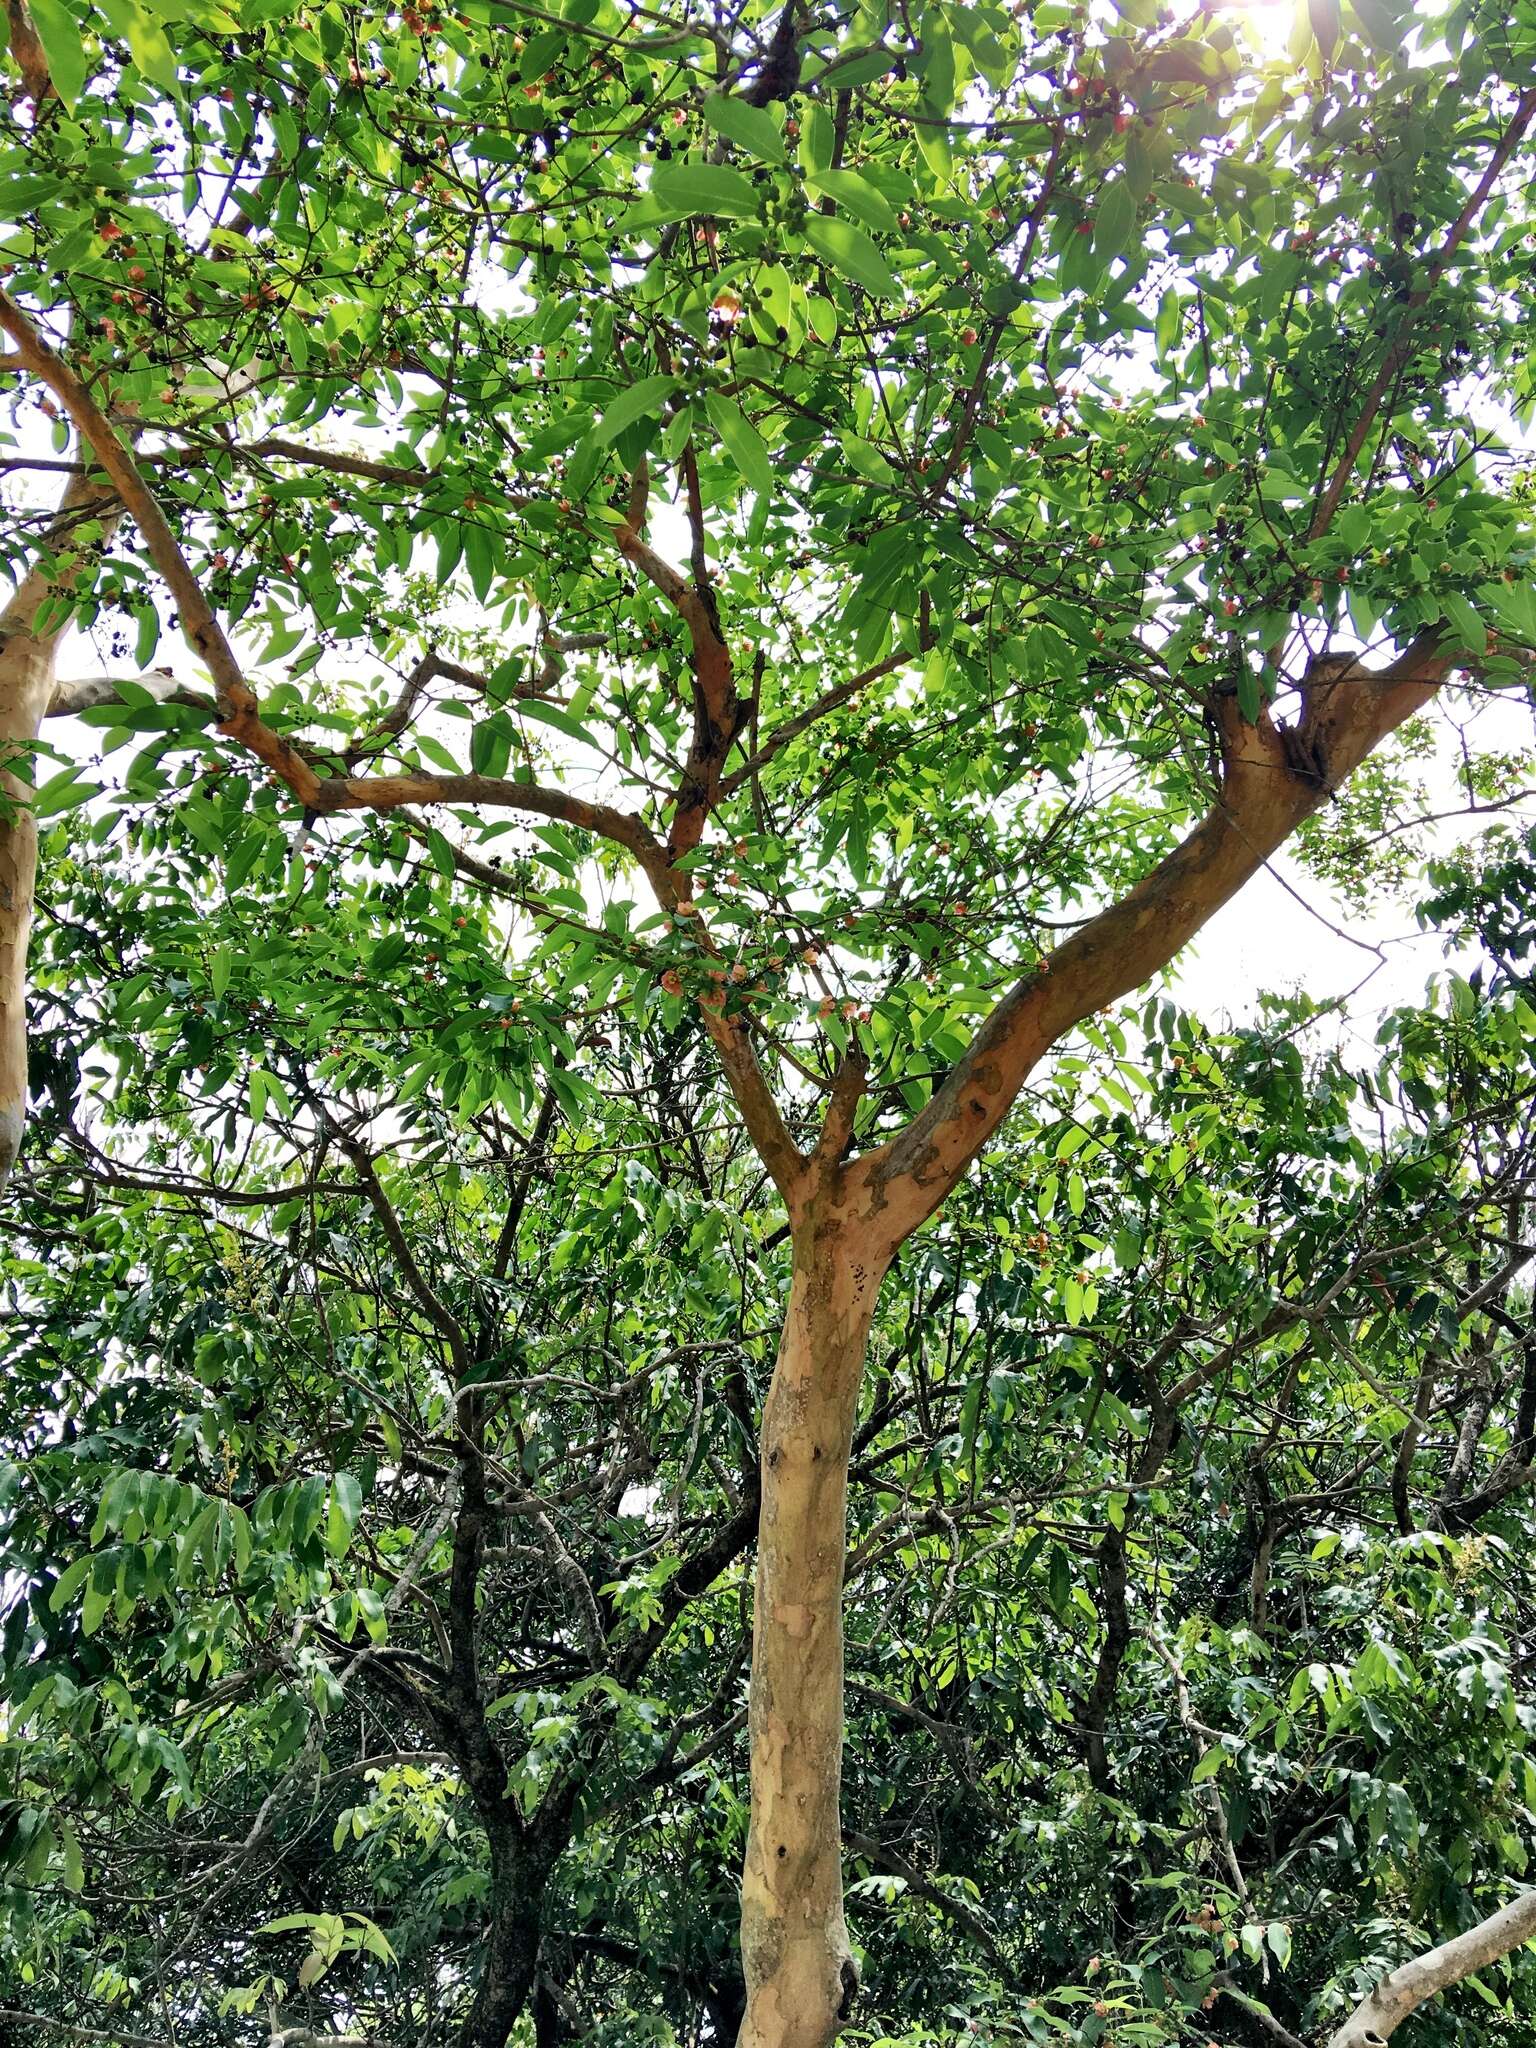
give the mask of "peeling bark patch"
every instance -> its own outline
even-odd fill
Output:
[[[773,1610],[775,1621],[797,1637],[807,1637],[814,1629],[816,1618],[815,1609],[807,1605],[777,1604]]]
[[[844,1958],[840,1970],[841,1997],[837,2010],[837,2018],[844,2022],[851,2017],[853,2006],[859,1987],[859,1975],[857,1967],[851,1959]]]

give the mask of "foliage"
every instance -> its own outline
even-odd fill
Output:
[[[496,1767],[525,1822],[572,1814],[541,1911],[545,2028],[727,2027],[737,2006],[730,1877],[744,1826],[745,1525],[712,1547],[753,1488],[753,1419],[786,1278],[773,1209],[720,1104],[698,1029],[620,1041],[602,1016],[571,1023],[586,1082],[517,1137],[521,1100],[445,1103],[414,1078],[427,1013],[538,1002],[550,960],[497,957],[475,903],[425,862],[391,905],[368,869],[327,875],[323,952],[298,925],[286,884],[230,895],[199,852],[197,797],[142,812],[155,860],[57,825],[37,1002],[70,1005],[13,1215],[6,1553],[27,1589],[9,1613],[7,1978],[29,2009],[164,2016],[182,2040],[228,2041],[273,1999],[293,2022],[440,2039],[461,2024],[495,1869],[469,1745],[432,1698],[455,1657],[456,1448],[466,1416],[426,1294],[473,1340],[496,1530],[480,1561],[473,1650]],[[1532,1619],[1521,1553],[1536,1400],[1502,1219],[1527,1196],[1530,1009],[1519,985],[1489,997],[1452,982],[1446,1003],[1397,1013],[1367,1067],[1306,1047],[1321,1023],[1294,1002],[1223,1038],[1166,1002],[1084,1035],[899,1270],[876,1341],[853,1465],[846,1842],[868,2005],[853,2038],[1102,2041],[1242,2040],[1251,2000],[1307,2035],[1430,1928],[1454,1926],[1524,1863],[1535,1767],[1519,1665]],[[439,985],[351,967],[403,913],[444,945]],[[1421,2038],[1484,2040],[1495,2015],[1467,1992]],[[1536,1994],[1523,1963],[1484,1995],[1527,2016]],[[249,1059],[271,1078],[254,1121]],[[374,1145],[348,1153],[365,1101]]]

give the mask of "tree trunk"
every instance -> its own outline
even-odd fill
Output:
[[[25,1002],[27,954],[35,889],[38,831],[28,802],[29,786],[23,777],[52,685],[51,646],[24,631],[15,631],[0,646],[0,1191],[4,1188],[19,1151],[25,1114],[27,1079]]]
[[[32,750],[53,695],[58,632],[33,632],[42,605],[54,586],[71,580],[68,566],[56,577],[40,565],[29,573],[0,614],[0,1194],[4,1189],[20,1148],[27,1096],[26,965],[35,889],[38,834],[29,805]],[[59,520],[48,536],[49,545],[59,546],[77,526],[84,506],[103,503],[102,484],[77,475],[67,485],[59,505]],[[110,528],[110,514],[100,524]]]
[[[1465,1932],[1390,1971],[1330,2037],[1326,2048],[1383,2048],[1395,2031],[1419,2006],[1536,1937],[1536,1890],[1528,1891]]]
[[[738,2048],[827,2048],[848,2015],[858,1983],[843,1913],[840,1822],[840,1773],[843,1720],[843,1591],[848,1460],[866,1345],[886,1258],[825,1199],[809,1203],[796,1224],[793,1279],[780,1351],[764,1411],[761,1441],[761,1507],[750,1703],[752,1814],[743,1884],[742,1951],[748,1999]]]
[[[552,1862],[539,1845],[524,1840],[510,1828],[499,1827],[489,1832],[492,1875],[488,1919],[481,1949],[481,1967],[474,2000],[460,2036],[460,2048],[504,2048],[534,1989],[543,1927],[544,1901]]]

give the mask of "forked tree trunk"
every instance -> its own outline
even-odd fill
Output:
[[[846,1469],[862,1365],[879,1283],[895,1249],[937,1209],[1010,1108],[1028,1072],[1063,1034],[1163,968],[1384,736],[1433,697],[1457,656],[1428,630],[1385,670],[1307,671],[1300,728],[1285,734],[1267,713],[1250,726],[1233,698],[1212,701],[1222,735],[1223,785],[1208,814],[1175,850],[1014,985],[918,1116],[896,1137],[839,1166],[852,1141],[862,1067],[841,1070],[815,1154],[807,1160],[790,1144],[752,1063],[727,1064],[755,1138],[792,1212],[796,1261],[785,1329],[763,1420],[761,1517],[751,1709],[753,1815],[743,1884],[742,1951],[749,1999],[738,2048],[829,2048],[857,1987],[842,1908],[839,1816]],[[1298,746],[1310,772],[1293,771]]]
[[[844,1920],[840,1836],[840,1770],[843,1727],[843,1591],[848,1463],[862,1368],[885,1260],[868,1249],[868,1239],[823,1205],[813,1205],[796,1225],[793,1278],[781,1345],[764,1412],[761,1439],[762,1486],[750,1709],[752,1816],[743,1882],[742,1953],[748,2000],[739,2048],[827,2048],[850,2011],[858,1980]]]

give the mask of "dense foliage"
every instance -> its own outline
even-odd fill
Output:
[[[760,1173],[732,1137],[697,1027],[618,1041],[590,1023],[580,1097],[550,1086],[526,1136],[495,1101],[449,1116],[405,1058],[439,990],[349,965],[401,919],[453,936],[445,995],[535,1001],[548,965],[500,957],[471,899],[424,863],[384,908],[369,874],[329,882],[326,966],[281,889],[229,895],[208,873],[193,819],[163,810],[102,849],[57,826],[36,999],[51,1050],[7,1260],[10,1608],[6,1956],[12,2003],[101,2020],[115,2003],[181,2042],[230,2040],[246,2011],[317,2030],[445,2040],[462,2024],[501,1869],[537,1867],[540,1974],[527,2020],[543,2040],[726,2037],[741,2009],[731,1880],[744,1826],[745,1565],[755,1513],[754,1417],[777,1326],[786,1252]],[[1536,1434],[1536,1364],[1508,1222],[1529,1201],[1532,1012],[1518,979],[1478,991],[1453,977],[1433,1006],[1390,1017],[1374,1059],[1348,1062],[1302,1005],[1276,1005],[1255,1029],[1215,1036],[1163,999],[1066,1058],[896,1276],[873,1352],[853,1463],[847,1843],[868,2010],[855,2039],[1254,2040],[1258,2004],[1304,2038],[1430,1929],[1454,1928],[1524,1869],[1536,1770],[1523,1680],[1532,1629],[1525,1491]],[[1426,2042],[1474,2042],[1536,2010],[1524,1965],[1419,2025]],[[444,1343],[471,1347],[486,1491],[464,1500],[453,1456],[462,1423]],[[291,1019],[336,1007],[347,1027],[313,1072],[294,1049]],[[494,1531],[468,1588],[459,1533],[475,1514]],[[249,1120],[251,1034],[269,1075],[260,1123]],[[470,1715],[453,1685],[468,1659],[483,1712]],[[514,1847],[496,1839],[504,1787],[519,1817]],[[392,1141],[360,1151],[357,1102]],[[1482,887],[1485,926],[1511,914]]]

